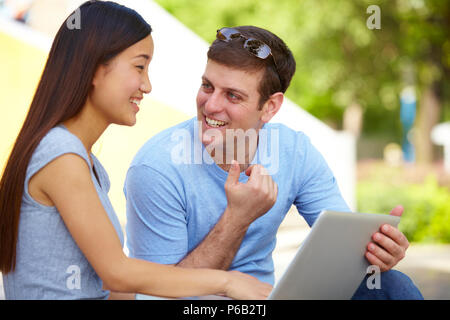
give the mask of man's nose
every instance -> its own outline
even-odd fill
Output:
[[[208,99],[205,104],[205,110],[207,114],[212,114],[221,112],[223,109],[223,104],[221,100],[220,95],[219,93],[213,92],[208,98]]]

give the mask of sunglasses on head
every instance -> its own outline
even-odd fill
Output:
[[[274,58],[272,54],[271,49],[268,45],[261,41],[257,39],[244,37],[237,29],[225,27],[217,30],[216,38],[222,41],[228,42],[235,39],[242,38],[245,40],[243,47],[252,54],[261,59],[265,59],[271,56],[275,66],[278,77],[281,84],[281,80],[279,74],[278,67]]]

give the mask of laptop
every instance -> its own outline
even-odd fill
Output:
[[[373,234],[385,223],[397,227],[400,217],[383,214],[374,214],[347,212],[322,211],[318,218],[288,267],[272,291],[268,298],[270,300],[331,299],[342,300],[351,298],[363,280],[370,264],[365,257],[365,252]]]
[[[346,300],[352,297],[366,275],[369,264],[365,257],[367,245],[371,240],[372,235],[385,223],[397,227],[400,217],[383,214],[373,214],[349,212],[322,211],[288,267],[269,295],[268,300]],[[232,298],[216,295],[184,298],[182,299],[207,300],[228,300]],[[138,294],[135,299],[151,300],[164,298]]]

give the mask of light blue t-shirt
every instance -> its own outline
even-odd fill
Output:
[[[75,242],[65,225],[56,207],[42,205],[33,199],[28,192],[28,184],[31,177],[53,160],[66,153],[72,153],[80,156],[88,163],[97,193],[123,245],[123,235],[120,224],[107,195],[110,187],[108,175],[98,159],[91,153],[94,167],[100,181],[98,181],[90,164],[88,154],[81,141],[61,125],[50,130],[41,141],[34,152],[27,168],[21,207],[18,238],[16,250],[16,266],[15,271],[3,275],[3,280],[6,299],[107,299],[110,292],[102,289],[102,281],[87,260]]]
[[[197,120],[194,118],[166,130],[151,138],[139,151],[133,160],[127,174],[124,190],[127,201],[127,240],[130,256],[158,263],[173,264],[177,263],[191,251],[197,247],[218,221],[227,206],[227,201],[224,186],[228,173],[215,164],[199,140]],[[301,132],[297,132],[281,124],[265,124],[260,133],[257,153],[252,162],[263,165],[267,169],[278,186],[278,195],[275,205],[266,213],[251,224],[232,262],[230,270],[236,270],[250,274],[266,282],[274,284],[274,269],[272,254],[276,244],[276,232],[293,203],[311,227],[321,211],[327,209],[350,211],[342,197],[333,174],[322,156],[312,144],[307,136]],[[245,183],[248,179],[243,171],[238,181]]]

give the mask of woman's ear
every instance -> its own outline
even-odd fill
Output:
[[[96,70],[93,77],[92,82],[92,86],[95,87],[97,86],[99,82],[100,72],[101,66],[99,66]]]
[[[94,76],[92,82],[92,86],[98,86],[99,82],[106,74],[107,70],[107,65],[100,64],[97,68],[94,74]]]
[[[261,120],[265,123],[269,122],[275,115],[279,110],[283,102],[284,98],[284,94],[281,92],[277,92],[273,94],[272,94],[263,106]]]

